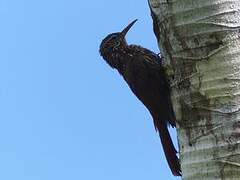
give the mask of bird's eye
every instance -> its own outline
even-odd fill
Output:
[[[121,43],[119,38],[119,36],[120,38],[119,33],[115,33],[108,35],[103,41],[104,46],[108,49],[117,49],[120,45]]]
[[[114,51],[115,50],[120,46],[120,42],[119,41],[115,43],[113,47]]]

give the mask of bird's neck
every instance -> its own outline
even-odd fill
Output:
[[[126,44],[126,46],[119,47],[117,50],[116,48],[112,54],[114,56],[112,56],[114,64],[114,68],[116,68],[119,72],[119,73],[123,75],[124,72],[127,65],[131,59],[132,57],[129,50],[129,48]]]

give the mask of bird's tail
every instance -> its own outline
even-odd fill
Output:
[[[163,148],[165,155],[166,158],[169,166],[171,170],[173,175],[176,176],[181,176],[181,174],[182,174],[180,165],[179,160],[176,154],[177,152],[172,141],[166,124],[165,124],[160,121],[156,124],[155,124],[157,129],[158,129],[159,134],[160,138]]]

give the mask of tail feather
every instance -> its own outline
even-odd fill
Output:
[[[160,138],[163,148],[165,155],[166,158],[169,166],[171,170],[173,175],[176,176],[181,176],[181,174],[182,174],[180,165],[179,160],[176,154],[177,152],[171,139],[171,137],[167,128],[167,125],[160,121],[157,123],[155,122],[156,129],[158,130]]]

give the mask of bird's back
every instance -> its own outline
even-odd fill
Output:
[[[161,64],[161,59],[158,55],[147,49],[134,45],[130,45],[126,50],[126,57],[124,57],[127,62],[125,65],[124,71],[120,72],[123,76],[126,81],[133,92],[138,98],[148,109],[152,115],[161,118],[163,122],[169,123],[173,126],[175,126],[175,118],[170,97],[170,89],[167,81],[165,75],[163,68]]]

